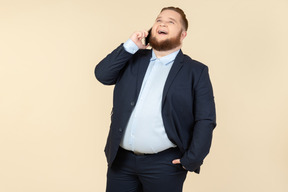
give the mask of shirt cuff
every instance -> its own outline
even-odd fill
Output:
[[[132,54],[136,53],[139,49],[137,45],[130,39],[129,39],[123,44],[125,45],[123,45],[125,50],[131,54]]]

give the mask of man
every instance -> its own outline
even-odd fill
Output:
[[[152,28],[149,43],[153,50],[148,49],[142,40],[148,35],[148,31],[140,31],[133,33],[129,40],[117,48],[99,63],[95,69],[96,78],[105,85],[115,85],[110,129],[105,150],[108,163],[107,182],[106,192],[160,192],[164,191],[171,192],[181,192],[187,171],[199,173],[203,160],[209,152],[211,144],[213,130],[216,125],[214,97],[207,66],[183,54],[181,50],[182,43],[187,34],[188,22],[184,13],[180,8],[168,7],[162,9]]]

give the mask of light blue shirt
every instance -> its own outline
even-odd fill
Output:
[[[172,147],[176,147],[168,138],[164,127],[161,110],[162,106],[162,98],[164,86],[168,75],[170,70],[177,55],[179,50],[158,59],[153,50],[152,52],[152,56],[144,78],[138,98],[137,102],[128,122],[124,135],[120,144],[120,146],[127,150],[144,153],[157,153]],[[133,41],[129,39],[124,45],[125,50],[132,54],[138,51],[138,47]]]

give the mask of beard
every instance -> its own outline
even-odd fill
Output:
[[[157,40],[155,36],[151,35],[149,39],[149,43],[152,48],[158,51],[166,51],[171,50],[181,45],[181,31],[178,35],[172,38],[160,41]]]

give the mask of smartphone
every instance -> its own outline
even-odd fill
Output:
[[[150,28],[148,32],[148,34],[146,38],[145,39],[145,45],[148,45],[149,41],[149,40],[151,33],[152,28]]]

